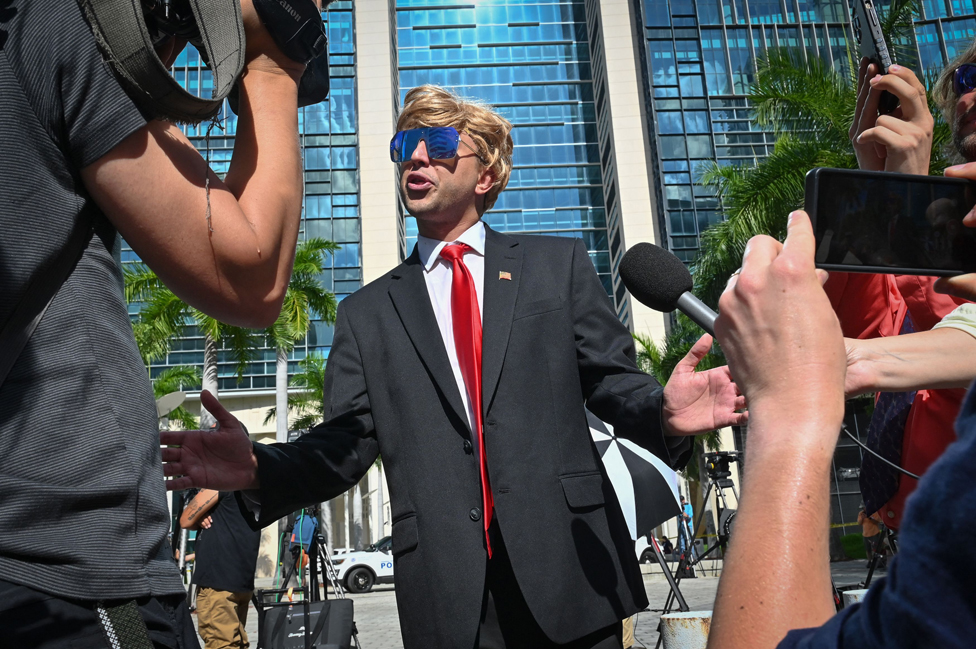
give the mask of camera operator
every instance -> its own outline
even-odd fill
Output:
[[[879,391],[876,408],[868,429],[868,445],[913,473],[921,475],[955,438],[951,427],[963,400],[963,388],[976,372],[976,339],[944,319],[967,300],[946,293],[946,283],[933,277],[832,273],[824,287],[848,339],[848,395]],[[925,88],[912,71],[900,65],[890,66],[888,74],[880,75],[877,65],[863,59],[859,66],[857,104],[849,135],[861,169],[924,175],[929,173],[934,121],[929,110]],[[902,476],[871,456],[864,458],[860,481],[868,516],[880,510],[886,526],[899,529],[906,499],[916,485],[916,480]],[[885,90],[899,98],[899,105],[892,114],[878,116],[879,99]],[[959,155],[976,160],[976,146],[970,154],[959,145],[959,120],[952,120]],[[951,85],[955,64],[944,72],[940,86]],[[953,106],[965,97],[952,97],[949,101]],[[973,49],[966,55],[972,60],[976,54]],[[951,346],[954,356],[944,352]]]
[[[863,601],[834,615],[829,575],[828,536],[831,461],[844,412],[845,350],[839,322],[820,286],[814,266],[814,237],[808,216],[799,210],[791,215],[785,244],[764,236],[752,239],[746,249],[741,275],[733,276],[722,297],[715,333],[750,407],[748,463],[733,536],[718,590],[708,647],[719,649],[822,649],[970,648],[976,625],[972,584],[976,576],[976,564],[970,561],[946,561],[960,538],[969,538],[976,513],[976,495],[971,468],[976,456],[976,391],[972,389],[957,424],[959,440],[934,463],[909,501],[899,539],[902,551],[890,562],[887,578],[874,583]]]
[[[198,647],[181,581],[167,546],[168,516],[152,389],[131,330],[117,253],[121,236],[181,299],[224,322],[251,327],[270,326],[279,313],[293,261],[301,208],[302,180],[298,140],[297,87],[304,67],[286,58],[274,44],[248,0],[241,1],[247,43],[234,155],[224,182],[217,178],[176,125],[142,115],[105,64],[78,3],[12,0],[0,12],[0,218],[4,246],[0,247],[0,321],[7,325],[56,264],[91,227],[94,231],[0,388],[0,645],[16,647]],[[164,44],[170,64],[181,48],[175,42]]]

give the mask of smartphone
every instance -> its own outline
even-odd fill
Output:
[[[858,45],[861,56],[866,57],[880,68],[882,74],[887,74],[890,66],[895,63],[894,57],[887,46],[881,29],[880,24],[873,0],[851,0],[851,24],[854,37]],[[897,97],[885,90],[879,100],[879,114],[889,114],[897,108],[899,101]]]
[[[828,270],[891,274],[947,276],[976,272],[976,229],[963,225],[962,219],[976,204],[976,183],[962,179],[843,169],[815,168],[806,174],[805,208],[812,220],[816,239],[816,266]]]

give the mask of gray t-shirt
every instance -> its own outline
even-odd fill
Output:
[[[0,578],[62,596],[89,600],[183,593],[183,587],[166,542],[169,523],[151,384],[135,343],[123,295],[121,271],[112,253],[120,237],[85,191],[78,173],[146,123],[143,117],[121,89],[103,60],[77,3],[71,0],[12,0],[0,10],[0,323],[7,321],[33,275],[62,254],[74,225],[83,218],[95,224],[95,234],[76,268],[60,290],[0,390]]]

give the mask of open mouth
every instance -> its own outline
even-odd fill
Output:
[[[422,173],[412,172],[407,176],[406,183],[407,189],[415,191],[422,191],[433,187],[432,181]]]

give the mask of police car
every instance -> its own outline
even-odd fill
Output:
[[[393,583],[393,559],[391,551],[392,537],[387,536],[362,551],[335,550],[332,560],[337,572],[338,580],[348,592],[365,593],[370,591],[375,583]]]

